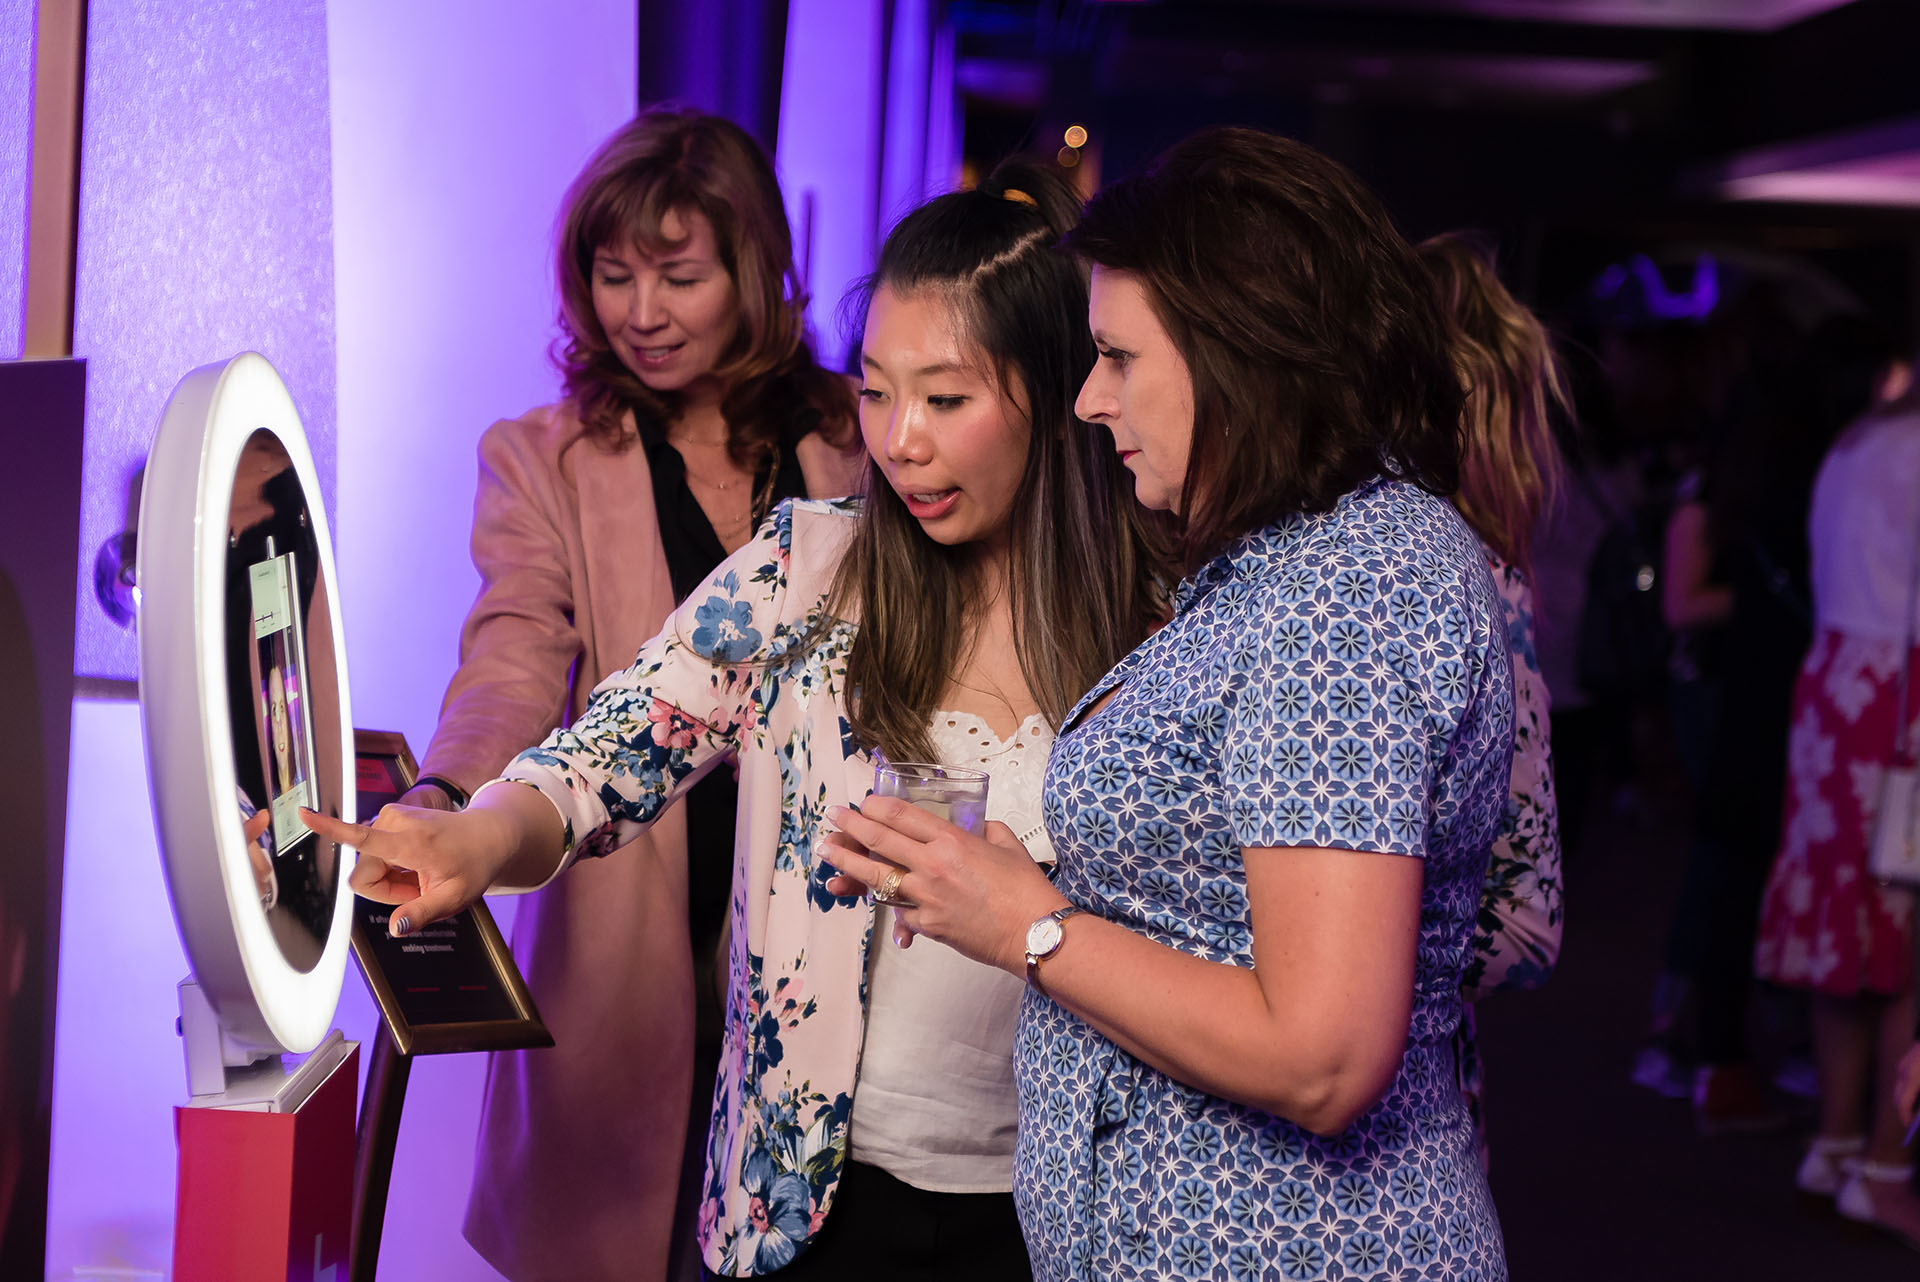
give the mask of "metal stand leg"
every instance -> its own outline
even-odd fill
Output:
[[[350,1282],[374,1282],[402,1110],[412,1059],[397,1050],[383,1019],[374,1038],[358,1128],[354,1178],[354,1211],[351,1244]]]

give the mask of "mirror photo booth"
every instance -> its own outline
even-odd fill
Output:
[[[190,372],[167,404],[147,467],[138,534],[140,693],[150,782],[168,889],[191,975],[180,984],[180,1021],[191,1101],[176,1112],[179,1158],[174,1276],[332,1280],[344,1275],[351,1215],[357,1047],[332,1029],[349,949],[351,852],[305,829],[300,806],[355,822],[354,743],[334,559],[317,473],[291,396],[267,359],[249,352]]]
[[[141,702],[150,783],[166,880],[190,974],[178,987],[190,1103],[175,1112],[179,1155],[174,1257],[176,1279],[340,1281],[374,1278],[406,1083],[413,1056],[552,1046],[552,1039],[484,902],[416,938],[392,939],[385,906],[355,898],[349,886],[352,852],[309,831],[298,816],[302,806],[351,823],[402,795],[414,780],[414,761],[402,735],[352,729],[335,559],[316,471],[291,395],[266,358],[250,352],[189,372],[170,398],[146,468],[136,540]],[[359,963],[380,1012],[356,1128],[359,1047],[333,1028],[349,951]]]

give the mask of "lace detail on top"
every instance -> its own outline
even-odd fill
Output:
[[[849,1156],[923,1190],[954,1193],[1005,1192],[1011,1188],[1018,1106],[1013,1074],[1013,1054],[1023,983],[1018,977],[970,960],[936,941],[922,938],[903,951],[892,941],[893,909],[876,904],[871,946],[866,1033],[848,1133]],[[1028,718],[1004,741],[977,715],[942,710],[933,716],[932,738],[938,761],[950,767],[986,769],[990,776],[986,817],[1009,825],[1037,861],[1050,862],[1053,852],[1041,820],[1040,792],[1053,734],[1043,717]]]
[[[1055,736],[1044,715],[1037,712],[1020,723],[1010,738],[1001,740],[984,719],[968,711],[942,710],[934,714],[930,735],[938,760],[948,766],[989,771],[989,816],[1009,826],[1038,863],[1051,863],[1054,857],[1043,819],[1041,798],[1048,757]]]

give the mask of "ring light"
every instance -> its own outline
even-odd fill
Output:
[[[292,398],[269,361],[246,353],[186,374],[170,398],[146,469],[138,539],[140,689],[150,780],[167,882],[186,956],[233,1053],[241,1058],[312,1051],[328,1033],[338,1001],[349,944],[351,852],[306,830],[294,813],[300,805],[354,822],[353,734],[335,565],[318,477]]]

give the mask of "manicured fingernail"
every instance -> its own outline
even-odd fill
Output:
[[[837,822],[843,818],[849,813],[850,807],[838,805],[830,805],[824,813],[828,821]]]
[[[402,915],[393,919],[393,933],[396,937],[406,935],[412,928],[409,917]]]

